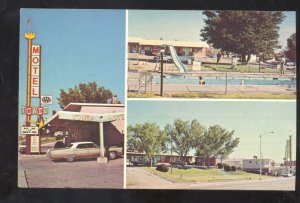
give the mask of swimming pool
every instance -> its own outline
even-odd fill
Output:
[[[296,82],[294,78],[289,79],[267,78],[252,78],[232,77],[232,76],[227,78],[227,84],[230,85],[240,85],[243,81],[244,85],[280,85],[295,86]],[[164,83],[167,84],[199,84],[199,77],[195,76],[182,76],[170,75],[166,75],[164,79]],[[226,83],[226,78],[224,77],[205,77],[203,78],[205,81],[206,85],[225,85]],[[154,76],[153,81],[156,83],[160,83],[160,76]]]

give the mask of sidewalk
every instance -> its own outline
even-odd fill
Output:
[[[25,173],[24,167],[19,163],[18,164],[18,187],[21,188],[28,188],[28,186]]]

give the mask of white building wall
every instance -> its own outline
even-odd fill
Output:
[[[244,159],[243,162],[243,169],[259,169],[260,167],[260,159]],[[272,160],[270,159],[262,159],[262,168],[270,168]]]

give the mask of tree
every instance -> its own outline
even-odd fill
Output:
[[[287,40],[287,51],[286,49],[285,54],[288,59],[292,61],[296,61],[296,33],[292,34]]]
[[[103,86],[99,87],[98,88],[96,82],[88,82],[87,84],[83,83],[80,83],[79,86],[75,85],[74,89],[70,88],[69,89],[67,93],[64,89],[60,89],[60,97],[58,98],[58,102],[60,106],[62,109],[70,103],[72,102],[85,103],[107,103],[107,99],[112,98],[112,93],[109,89],[105,89]]]
[[[164,143],[165,145],[166,136],[163,131],[160,130],[159,125],[158,127],[155,123],[151,123],[147,122],[143,124],[136,124],[135,126],[129,125],[127,129],[127,147],[130,148],[137,150],[140,152],[145,152],[146,156],[150,162],[150,166],[152,166],[152,160],[155,154],[157,154],[161,152],[163,148]]]
[[[180,156],[181,160],[185,160],[185,158],[190,150],[195,147],[197,142],[203,134],[204,130],[204,127],[196,120],[192,120],[191,122],[187,121],[184,121],[180,119],[176,119],[173,124],[174,125],[167,124],[164,129],[165,132],[168,137],[168,142],[170,146],[171,144],[172,150],[173,150]]]
[[[248,56],[247,61],[250,61],[250,54],[262,54],[271,52],[275,48],[279,48],[278,44],[279,30],[279,25],[283,20],[284,16],[282,12],[278,11],[204,11],[203,14],[207,17],[204,21],[205,25],[200,34],[201,37],[215,48],[231,52],[242,55],[242,61],[246,62],[246,56]]]
[[[234,131],[228,131],[220,126],[219,125],[215,125],[208,128],[201,137],[202,138],[197,141],[196,155],[204,157],[206,162],[206,165],[209,166],[209,158],[214,157],[222,157],[222,158],[226,157],[231,153],[232,153],[234,148],[238,146],[239,141],[239,137],[234,139],[233,138]]]

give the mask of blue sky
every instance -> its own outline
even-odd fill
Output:
[[[262,149],[263,157],[273,159],[277,162],[282,162],[284,156],[286,140],[292,135],[293,151],[293,159],[295,159],[296,135],[296,101],[241,101],[237,100],[223,101],[210,100],[194,101],[159,101],[155,100],[149,101],[141,101],[131,100],[127,102],[128,110],[127,123],[133,125],[137,123],[154,122],[162,128],[168,123],[172,124],[174,120],[178,118],[190,121],[197,118],[203,125],[207,127],[218,124],[230,131],[235,130],[234,137],[240,137],[240,144],[230,156],[230,158],[251,158],[255,155],[259,156],[259,135],[273,130],[274,134],[267,134],[262,137]]]
[[[31,31],[36,33],[36,39],[33,40],[33,44],[42,45],[42,51],[41,57],[42,63],[42,95],[49,95],[53,96],[53,104],[49,106],[49,111],[51,116],[52,110],[60,110],[57,100],[61,89],[67,90],[81,83],[91,82],[95,81],[98,85],[110,89],[113,93],[117,95],[121,102],[124,103],[125,69],[125,30],[126,26],[125,10],[87,10],[71,9],[67,10],[61,9],[22,9],[20,19],[20,53],[19,76],[19,106],[25,106],[26,92],[27,52],[27,41],[24,37],[24,33],[28,31],[28,17],[32,19]],[[33,106],[37,104],[38,99],[32,99]],[[20,121],[22,126],[25,119],[23,114]]]
[[[200,31],[204,25],[202,11],[173,11],[169,10],[165,11],[159,10],[128,10],[128,36],[149,38],[150,39],[160,39],[161,36],[164,39],[173,40],[200,41]],[[292,34],[296,32],[296,12],[283,12],[286,16],[284,20],[280,26],[279,36],[279,44],[285,48],[286,44],[286,39]]]

